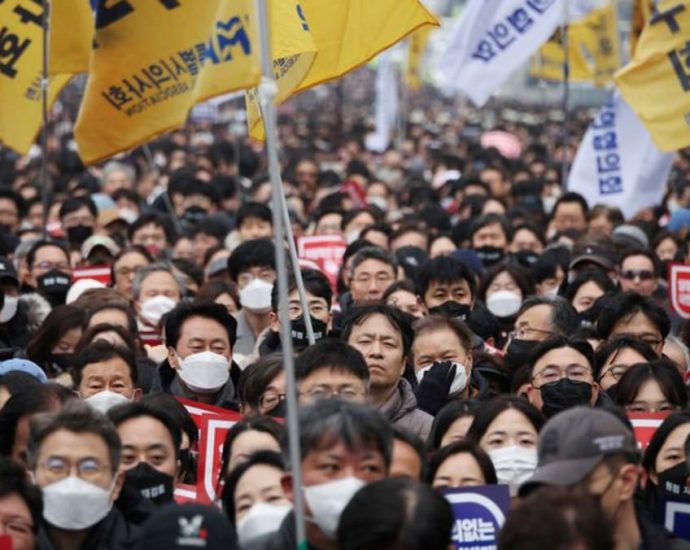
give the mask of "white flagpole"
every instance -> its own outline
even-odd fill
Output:
[[[280,299],[278,304],[280,317],[283,358],[286,382],[287,422],[293,491],[293,503],[295,515],[297,542],[300,546],[306,539],[302,482],[297,397],[291,329],[288,307],[288,285],[287,262],[284,246],[284,232],[281,195],[285,204],[284,192],[280,180],[280,168],[278,160],[275,99],[277,88],[273,72],[269,30],[268,0],[256,0],[262,69],[263,77],[259,94],[265,130],[270,179],[272,186],[272,211],[275,236],[275,246],[277,281]],[[308,317],[308,307],[304,313]],[[295,266],[297,272],[300,266]]]
[[[49,34],[48,28],[49,24],[49,18],[50,2],[46,0],[43,4],[42,37],[43,38],[42,51],[41,97],[42,115],[41,144],[41,153],[40,176],[42,196],[43,211],[43,237],[47,238],[47,224],[49,207],[50,191],[50,185],[48,179],[47,165],[48,119],[48,88],[49,84],[48,71],[48,60],[49,50],[48,46]]]

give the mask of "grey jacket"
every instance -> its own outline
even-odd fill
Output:
[[[411,385],[406,379],[400,378],[397,389],[387,401],[378,407],[381,413],[393,424],[397,427],[416,434],[425,442],[429,434],[433,420],[433,417],[427,413],[417,408],[417,402]]]

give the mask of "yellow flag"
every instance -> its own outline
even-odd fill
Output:
[[[614,76],[619,90],[650,133],[657,147],[664,152],[674,151],[690,145],[690,44],[687,39],[690,32],[690,1],[660,0],[657,6],[658,13],[649,20],[642,33],[633,60]]]
[[[615,5],[611,4],[603,8],[594,11],[584,18],[569,25],[568,30],[568,60],[570,67],[569,79],[573,82],[592,82],[599,85],[612,81],[614,73],[620,66],[620,52]],[[563,81],[564,53],[561,34],[559,29],[531,60],[530,73],[533,77],[557,81]]]
[[[43,33],[42,26],[43,8],[34,1],[24,0],[12,2],[0,2],[0,142],[21,154],[26,154],[33,143],[40,129],[42,121],[41,84],[43,60]],[[50,106],[69,79],[63,75],[50,80],[48,99]]]
[[[50,3],[49,48],[49,74],[68,74],[72,75],[87,72],[93,40],[95,23],[89,0],[58,0]]]
[[[407,60],[403,77],[406,84],[411,90],[418,90],[421,86],[422,82],[421,73],[421,62],[428,43],[429,37],[432,31],[431,27],[426,26],[421,28],[412,34],[409,39]]]
[[[336,79],[366,63],[382,51],[388,48],[416,30],[426,25],[438,25],[437,19],[417,0],[337,0],[327,3],[320,0],[301,0],[303,14],[316,46],[316,56],[306,75],[302,77],[303,66],[288,67],[277,79],[279,89],[278,102],[309,88]],[[250,135],[256,139],[263,139],[264,133],[255,93],[247,95],[247,110]],[[299,84],[293,87],[286,84],[296,73]]]
[[[635,54],[636,46],[643,29],[647,22],[651,17],[653,6],[653,0],[634,0],[633,10],[631,20],[631,28],[629,36],[630,48],[630,55],[633,56]]]
[[[184,124],[188,112],[196,103],[217,95],[256,86],[261,76],[254,0],[204,0],[200,2],[147,1],[131,3],[132,11],[115,10],[118,4],[99,9],[96,22],[95,47],[90,57],[89,77],[75,131],[81,157],[87,163],[93,163],[138,145],[166,131]],[[282,24],[292,29],[291,38],[276,42],[294,54],[314,49],[313,41],[297,14],[297,1],[277,0],[270,5],[292,4],[294,16],[284,18]]]

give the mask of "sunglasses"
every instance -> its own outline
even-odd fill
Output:
[[[647,281],[652,280],[655,276],[653,271],[647,270],[626,270],[621,273],[622,278],[626,280],[633,280],[637,278],[643,281]]]

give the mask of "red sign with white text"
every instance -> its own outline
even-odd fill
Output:
[[[671,308],[680,316],[686,319],[690,318],[690,265],[686,265],[681,263],[674,263],[669,265],[668,280],[668,291]]]
[[[299,238],[297,243],[298,247],[298,256],[301,258],[314,261],[328,277],[332,284],[336,281],[343,259],[347,244],[343,237],[339,235],[318,235],[316,236],[304,236]]]
[[[107,286],[111,286],[111,267],[107,265],[96,266],[77,268],[72,271],[72,278],[73,282],[82,279],[92,279],[100,282]]]
[[[222,464],[222,454],[225,437],[232,426],[242,419],[242,416],[236,413],[231,413],[221,416],[207,415],[202,418],[202,424],[201,437],[199,445],[199,459],[197,469],[197,502],[203,504],[211,504],[215,502],[217,497],[216,491]]]
[[[632,424],[637,442],[643,452],[647,447],[651,439],[658,428],[662,423],[669,413],[628,413],[627,415]]]

